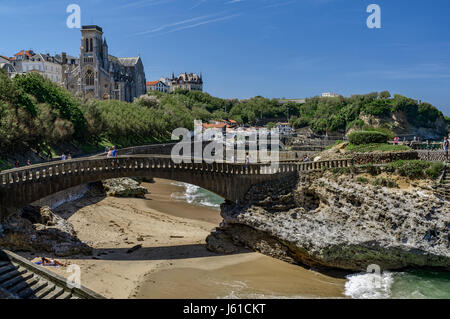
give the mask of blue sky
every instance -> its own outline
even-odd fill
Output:
[[[82,12],[82,24],[96,24],[102,26],[109,45],[110,54],[121,56],[142,56],[148,80],[183,72],[203,72],[206,91],[215,96],[245,98],[257,95],[292,98],[313,96],[329,91],[346,95],[386,90],[432,103],[446,114],[450,116],[450,19],[450,0],[369,0],[130,0],[24,0],[19,2],[0,0],[0,54],[10,56],[23,48],[51,54],[63,51],[78,56],[80,44],[80,30],[66,27],[67,5],[74,3],[80,5]],[[375,3],[381,7],[382,29],[370,29],[366,27],[367,5]]]

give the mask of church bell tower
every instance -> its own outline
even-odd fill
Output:
[[[85,98],[100,98],[101,93],[99,77],[100,67],[104,65],[103,58],[104,60],[103,49],[103,32],[101,27],[94,25],[82,26],[81,32],[80,63],[80,90]]]

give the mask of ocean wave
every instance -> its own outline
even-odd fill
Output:
[[[171,185],[179,186],[184,188],[184,192],[178,192],[171,194],[171,197],[176,200],[180,200],[185,201],[191,204],[218,209],[223,201],[220,197],[208,191],[203,189],[198,186],[186,183],[179,182],[175,182]]]
[[[370,273],[362,273],[354,274],[346,276],[347,280],[345,284],[345,295],[355,299],[386,299],[391,297],[391,289],[394,282],[394,274],[390,272],[383,272],[382,274]]]

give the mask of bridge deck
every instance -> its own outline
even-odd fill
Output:
[[[192,162],[190,158],[181,157],[173,158],[169,156],[141,155],[129,155],[111,159],[94,157],[44,163],[1,172],[0,177],[0,218],[6,217],[26,205],[39,199],[63,190],[79,185],[111,178],[126,177],[155,177],[179,181],[197,185],[211,191],[228,200],[236,201],[243,197],[252,185],[276,179],[282,175],[304,173],[325,168],[344,167],[351,167],[351,160],[334,160],[302,163],[294,162],[245,164],[220,162],[208,163],[204,161]]]

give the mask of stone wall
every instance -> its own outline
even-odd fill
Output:
[[[370,163],[379,164],[383,164],[399,160],[415,160],[419,159],[419,154],[415,151],[408,151],[404,152],[385,152],[363,153],[358,153],[353,155],[352,158],[355,165],[361,165]]]
[[[418,155],[421,160],[432,161],[446,161],[447,159],[444,151],[442,150],[429,151],[427,150],[417,150]],[[450,153],[449,156],[448,160],[450,160]]]

